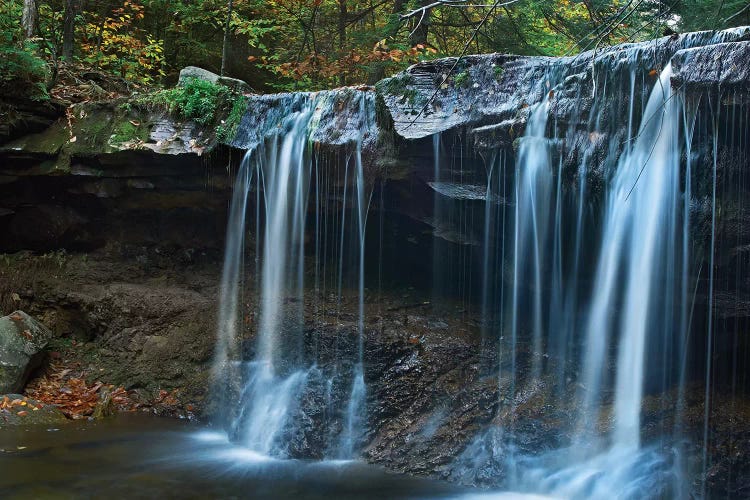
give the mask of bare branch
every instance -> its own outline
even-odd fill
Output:
[[[466,3],[470,0],[439,0],[411,11],[400,16],[400,20],[405,20],[413,17],[420,16],[420,24],[424,17],[426,12],[434,8],[442,6],[457,8],[469,8],[473,7],[478,8],[497,8],[517,2],[518,0],[507,1],[506,3],[498,4],[488,3],[490,4],[482,4]]]
[[[750,9],[750,3],[747,5],[739,11],[732,15],[722,20],[725,23],[742,14],[749,9]]]
[[[474,30],[456,59],[448,71],[448,73],[444,75],[441,83],[444,83],[453,72],[465,54],[472,42],[489,18],[498,7],[504,6],[518,2],[519,0],[511,0],[501,4],[499,0],[498,0],[493,4],[492,4],[478,25]],[[412,126],[423,115],[425,111],[435,98],[440,90],[440,86],[438,86],[427,102],[426,102],[417,115],[406,128]],[[437,2],[443,4],[448,4],[445,2]],[[447,2],[451,4],[455,2]]]

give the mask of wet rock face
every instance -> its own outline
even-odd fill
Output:
[[[750,91],[750,67],[747,62],[750,58],[750,41],[724,43],[682,50],[677,52],[672,59],[673,70],[672,83],[675,87],[682,88],[688,91],[695,91],[707,89],[729,88],[735,90]]]
[[[43,325],[22,311],[16,311],[0,319],[0,393],[18,392],[22,390],[31,372],[40,366],[46,354],[44,350],[53,333]]]
[[[226,162],[239,161],[227,155],[206,161],[189,151],[192,133],[183,126],[161,118],[153,123],[153,152],[149,148],[121,149],[96,144],[77,149],[78,139],[71,145],[67,132],[62,141],[56,136],[60,131],[49,130],[41,135],[25,137],[0,149],[0,231],[4,236],[0,240],[0,251],[9,252],[24,250],[46,251],[60,249],[89,251],[100,247],[155,246],[218,251],[222,247],[228,192]],[[159,134],[170,135],[163,139]]]
[[[651,86],[660,72],[677,53],[676,64],[684,68],[685,76],[677,75],[675,81],[709,84],[726,88],[736,85],[746,86],[748,78],[745,61],[750,28],[738,28],[721,32],[702,32],[666,37],[648,42],[625,44],[582,53],[571,57],[548,58],[492,54],[443,59],[416,64],[402,73],[378,83],[378,89],[391,116],[395,133],[406,139],[417,139],[437,133],[461,129],[470,135],[476,134],[476,144],[484,148],[507,146],[514,139],[522,135],[530,108],[547,98],[551,102],[550,121],[564,127],[588,127],[591,117],[594,94],[611,93],[610,102],[605,103],[602,109],[594,110],[605,119],[623,117],[620,95],[628,92],[631,71],[637,80]]]

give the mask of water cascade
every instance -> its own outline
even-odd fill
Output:
[[[352,458],[363,432],[366,398],[363,364],[364,334],[364,235],[371,189],[366,182],[362,158],[363,141],[372,128],[372,102],[364,92],[354,96],[362,123],[344,161],[343,184],[338,182],[339,172],[329,172],[327,157],[314,149],[314,138],[323,113],[331,107],[335,95],[324,93],[314,96],[304,95],[296,98],[256,145],[246,153],[237,175],[230,214],[219,314],[219,334],[213,374],[222,407],[219,413],[224,424],[241,444],[262,455],[285,457],[293,455],[294,440],[309,430],[303,428],[306,411],[303,401],[311,386],[322,382],[329,387],[328,409],[330,413],[329,442],[324,444],[326,457]],[[312,302],[316,311],[326,306],[319,304],[332,291],[341,301],[343,282],[348,278],[346,266],[350,247],[356,252],[355,279],[359,302],[354,355],[344,360],[351,369],[347,371],[337,364],[331,371],[317,366],[316,352],[305,345],[305,312]],[[256,229],[260,230],[258,243],[257,330],[250,360],[241,352],[248,349],[244,333],[254,326],[253,301],[246,297],[244,261],[244,238],[247,231],[246,216],[253,178],[258,205]],[[312,283],[306,281],[306,242],[310,228],[308,217],[314,220],[315,250]],[[333,386],[342,384],[342,378],[348,378],[348,398],[344,401],[329,395]],[[327,266],[328,251],[336,252],[337,266]],[[340,195],[342,202],[339,208],[323,206]],[[357,237],[351,239],[352,227]]]
[[[716,261],[720,248],[720,194],[722,150],[741,151],[747,127],[741,116],[721,114],[720,110],[743,100],[680,87],[681,67],[691,48],[740,41],[747,33],[737,30],[714,34],[694,34],[569,58],[475,59],[466,74],[473,79],[489,71],[488,94],[478,85],[462,91],[484,104],[472,130],[448,127],[466,117],[446,91],[423,117],[406,97],[384,96],[393,121],[376,120],[372,93],[350,91],[286,96],[268,108],[236,176],[227,240],[214,374],[223,411],[221,420],[234,438],[256,452],[279,457],[356,458],[369,432],[380,437],[372,449],[392,447],[388,420],[413,409],[403,392],[383,395],[367,377],[372,364],[392,378],[397,373],[417,380],[434,367],[419,366],[423,337],[406,332],[386,358],[372,359],[367,312],[368,248],[376,247],[378,288],[392,263],[382,257],[385,247],[397,248],[396,260],[416,263],[430,275],[417,307],[431,306],[411,316],[411,303],[393,306],[395,321],[378,305],[379,342],[386,342],[386,325],[399,332],[425,324],[428,331],[448,328],[441,318],[453,311],[479,333],[479,355],[460,368],[466,387],[447,376],[450,395],[438,391],[406,418],[409,435],[397,444],[423,451],[450,439],[454,455],[432,457],[443,475],[462,483],[565,498],[686,497],[688,477],[706,476],[711,466],[709,455],[712,383],[735,379],[742,362],[735,359],[731,376],[714,365]],[[366,159],[392,127],[401,137],[394,141],[418,173],[375,171]],[[683,421],[694,417],[695,373],[705,373],[700,468],[686,458],[692,445]],[[256,199],[257,298],[246,284],[244,252],[249,199]],[[416,88],[430,96],[437,67],[412,67]],[[316,147],[315,134],[331,134],[343,127],[335,153]],[[383,410],[376,423],[366,409],[376,397],[389,399],[399,411]],[[377,176],[382,176],[377,195],[378,231],[366,231]],[[494,64],[504,64],[518,73],[505,95]],[[731,215],[741,221],[744,176],[724,192],[740,200]],[[357,296],[355,323],[343,327],[347,297]],[[388,279],[418,296],[401,266]],[[423,186],[424,199],[411,200],[416,178]],[[492,111],[508,119],[487,125]],[[386,181],[402,186],[390,194]],[[456,420],[466,427],[452,434]],[[419,246],[427,233],[431,247]],[[410,129],[414,115],[423,120]]]
[[[552,61],[543,73],[543,98],[529,110],[524,133],[515,152],[513,230],[501,232],[510,243],[513,278],[507,282],[495,276],[497,298],[507,289],[511,302],[495,299],[494,308],[508,312],[495,330],[499,350],[497,423],[479,432],[455,463],[462,482],[474,484],[500,483],[515,491],[548,494],[565,498],[638,498],[662,495],[680,497],[687,495],[686,478],[697,471],[685,462],[684,431],[679,426],[693,356],[696,291],[706,285],[707,301],[703,420],[702,474],[707,474],[712,366],[716,236],[718,135],[728,125],[720,120],[721,106],[715,95],[687,96],[674,82],[670,63],[651,82],[638,74],[643,54],[624,50],[614,70],[606,64],[595,70],[592,97],[579,87],[576,99],[591,102],[587,120],[576,110],[567,117],[568,123],[589,123],[586,131],[547,119],[559,115],[554,96],[572,77],[565,66]],[[545,451],[529,448],[515,418],[503,424],[505,411],[513,414],[536,393],[570,416],[567,435],[556,449]],[[704,157],[703,198],[710,209],[699,227],[691,220],[696,142]],[[661,420],[658,433],[643,445],[643,401],[651,398],[663,414],[677,410],[673,426]],[[496,273],[485,254],[506,252],[506,242],[489,249],[492,198],[486,196],[483,276]],[[489,286],[485,279],[482,294],[483,315],[492,314],[487,299]],[[603,187],[591,186],[592,167],[602,173]],[[738,34],[732,31],[715,35],[710,42],[719,43]],[[736,149],[744,129],[724,141]],[[699,43],[699,36],[687,36],[681,41],[687,48]],[[698,231],[706,233],[706,248],[694,242]],[[706,278],[693,266],[703,260],[708,270]],[[485,163],[490,185],[494,159]],[[695,127],[698,115],[704,116],[704,128]],[[606,108],[627,111],[613,116]],[[575,171],[575,184],[568,181]]]

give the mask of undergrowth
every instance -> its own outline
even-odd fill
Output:
[[[45,85],[48,79],[48,71],[47,64],[30,50],[11,47],[2,47],[0,51],[0,80],[3,94],[7,96],[22,94],[26,97],[36,100],[45,100],[50,98]]]
[[[184,120],[191,120],[201,125],[206,126],[216,125],[216,134],[218,139],[222,141],[231,140],[236,132],[242,117],[247,107],[247,99],[241,94],[223,85],[218,85],[208,81],[195,78],[190,78],[182,85],[174,88],[161,90],[138,97],[134,104],[155,108],[160,108]]]

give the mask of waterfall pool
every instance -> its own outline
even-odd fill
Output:
[[[102,421],[76,421],[52,428],[45,426],[0,428],[0,488],[3,498],[282,498],[309,499],[344,498],[456,498],[472,492],[446,482],[385,473],[382,469],[356,461],[325,461],[321,462],[273,459],[229,443],[224,434],[189,422],[137,414],[121,414],[118,418]]]

